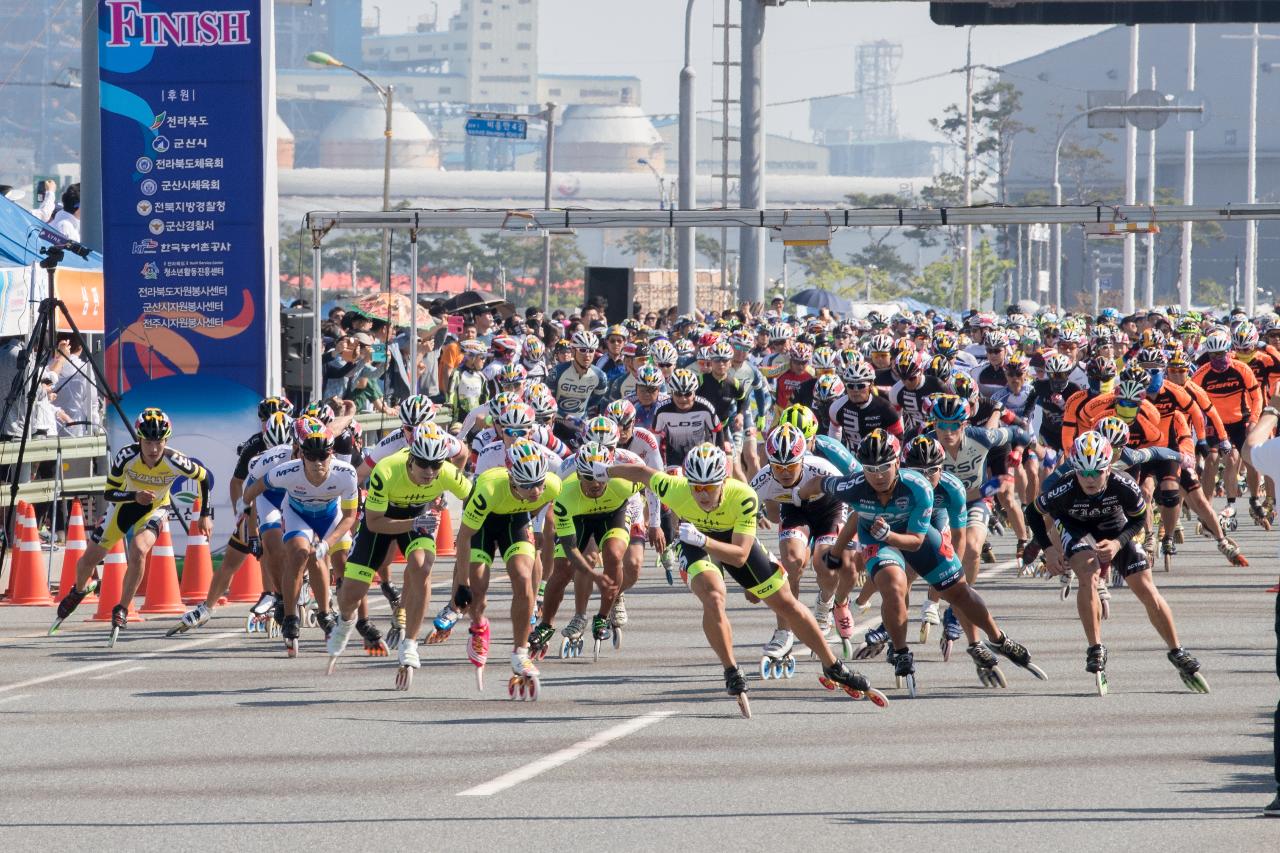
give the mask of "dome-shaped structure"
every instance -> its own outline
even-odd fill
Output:
[[[344,168],[372,168],[381,166],[384,156],[385,109],[380,104],[370,103],[350,106],[337,115],[321,134],[319,161],[321,167]],[[392,166],[406,168],[440,168],[439,150],[432,132],[418,116],[403,104],[395,103],[393,109]]]
[[[277,167],[281,169],[293,169],[295,160],[295,138],[292,132],[281,117],[277,113],[276,120],[276,145]]]
[[[566,108],[562,122],[556,129],[555,152],[557,170],[574,171],[615,172],[646,171],[648,167],[636,161],[645,159],[661,173],[665,167],[665,156],[661,137],[643,111],[637,105],[573,105]]]

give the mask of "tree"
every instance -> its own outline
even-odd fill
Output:
[[[623,253],[636,258],[637,263],[643,266],[661,266],[668,244],[666,229],[628,229],[615,244]]]
[[[1199,281],[1193,291],[1193,302],[1198,305],[1213,308],[1227,307],[1228,301],[1227,293],[1223,286],[1213,279],[1206,278]]]

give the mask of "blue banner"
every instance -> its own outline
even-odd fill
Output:
[[[121,394],[130,417],[146,405],[165,408],[174,423],[174,446],[206,460],[222,482],[228,480],[236,443],[257,427],[253,406],[272,384],[270,331],[276,310],[275,123],[271,0],[99,0],[98,11],[102,151],[106,354],[107,381]],[[113,446],[121,445],[124,435],[113,430]]]

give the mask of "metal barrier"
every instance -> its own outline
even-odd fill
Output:
[[[35,439],[28,441],[23,458],[23,464],[62,460],[91,459],[105,459],[107,452],[106,435],[93,436]],[[30,503],[42,503],[52,500],[56,493],[66,497],[99,494],[105,490],[106,475],[29,481],[18,484],[17,499]],[[0,466],[16,465],[18,458],[19,444],[15,442],[0,444]],[[8,507],[11,496],[7,483],[0,486],[0,507]]]

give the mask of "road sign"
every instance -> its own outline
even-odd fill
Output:
[[[493,137],[512,139],[527,139],[527,121],[522,119],[490,117],[469,117],[466,123],[465,129],[467,136]]]

